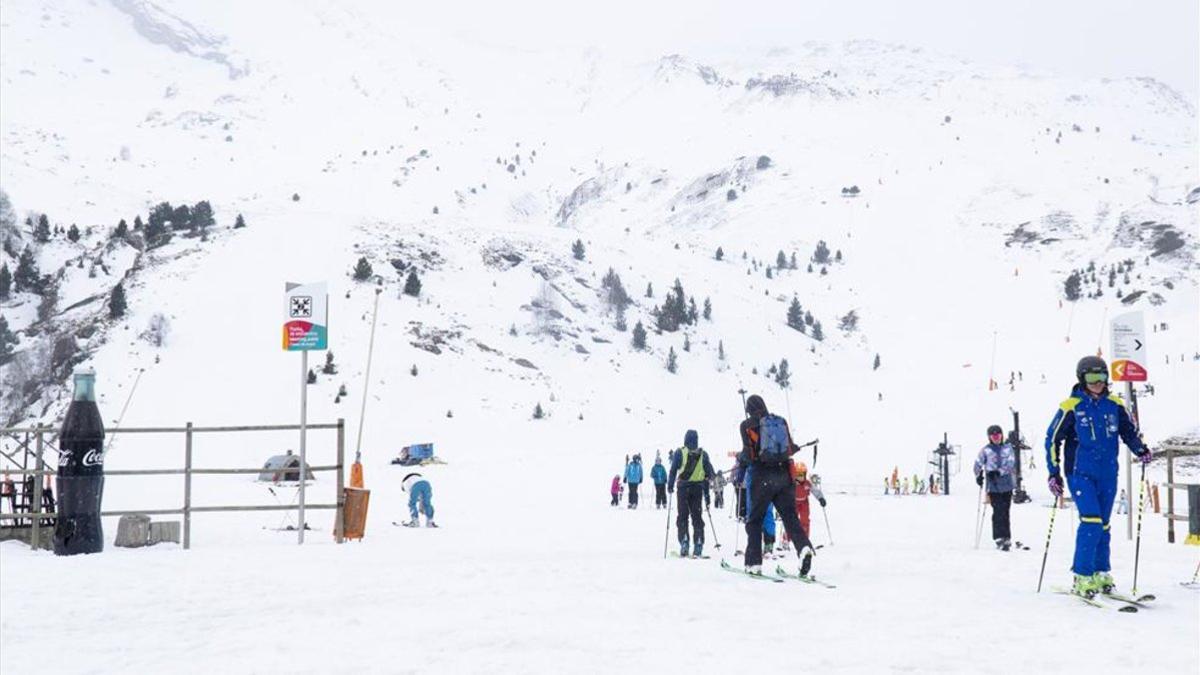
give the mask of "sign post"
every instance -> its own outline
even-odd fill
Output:
[[[1132,382],[1145,382],[1149,377],[1145,366],[1148,362],[1143,312],[1131,312],[1114,317],[1111,322],[1111,343],[1112,351],[1111,378],[1113,382],[1126,382],[1126,397],[1130,402],[1130,412],[1133,423],[1140,429],[1140,422],[1136,396],[1132,387]],[[1133,540],[1133,523],[1132,504],[1133,500],[1132,479],[1132,462],[1130,453],[1125,453],[1126,495],[1127,534],[1127,538]]]
[[[299,512],[298,543],[303,544],[306,524],[305,515],[305,491],[307,478],[306,431],[308,373],[308,351],[328,349],[328,299],[326,283],[298,284],[288,282],[285,286],[285,321],[283,325],[283,350],[288,351],[300,351],[302,355],[301,366],[301,383],[299,495]]]

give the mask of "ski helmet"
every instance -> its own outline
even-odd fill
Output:
[[[1003,435],[1003,429],[998,425],[993,424],[987,428],[987,434],[989,438],[994,434],[998,434]]]
[[[1077,382],[1081,384],[1085,384],[1085,375],[1091,373],[1101,373],[1108,374],[1108,367],[1105,361],[1101,357],[1088,355],[1078,361],[1076,369]]]
[[[802,461],[794,463],[794,472],[796,477],[807,476],[808,470],[806,464]]]

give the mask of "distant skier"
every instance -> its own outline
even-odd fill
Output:
[[[419,515],[424,513],[427,527],[434,528],[438,527],[434,521],[434,508],[432,502],[432,492],[430,483],[418,473],[411,473],[406,475],[402,481],[402,492],[409,493],[409,502],[410,520],[403,524],[407,527],[420,527]]]
[[[714,507],[722,510],[724,502],[724,490],[727,484],[723,471],[717,471],[712,483],[712,488],[714,495]]]
[[[615,507],[619,505],[621,490],[621,477],[615,474],[611,484],[611,506]]]
[[[1075,574],[1072,592],[1089,597],[1098,593],[1111,592],[1115,585],[1111,575],[1109,521],[1117,488],[1119,440],[1123,440],[1132,453],[1146,465],[1152,460],[1152,452],[1143,443],[1121,399],[1108,392],[1108,366],[1100,357],[1086,356],[1076,366],[1076,382],[1069,398],[1062,402],[1048,428],[1045,444],[1049,476],[1048,487],[1056,497],[1061,497],[1064,489],[1063,476],[1064,472],[1080,517],[1072,569]]]
[[[667,508],[667,473],[660,457],[656,457],[654,465],[651,471],[651,477],[654,484],[656,493],[655,498],[655,503],[656,509]]]
[[[1121,489],[1118,499],[1117,514],[1129,514],[1129,509],[1128,498],[1124,489]]]
[[[636,509],[638,505],[638,487],[643,479],[642,463],[640,454],[635,454],[630,462],[627,466],[624,479],[629,488],[629,492],[628,509]]]
[[[800,574],[805,577],[810,571],[814,552],[806,532],[801,526],[795,510],[795,487],[788,468],[788,461],[799,449],[793,442],[786,422],[783,418],[770,414],[762,398],[753,394],[746,402],[747,418],[741,423],[739,430],[743,445],[738,457],[739,464],[753,466],[750,484],[750,509],[747,515],[746,530],[748,535],[745,562],[748,573],[762,574],[762,520],[769,506],[773,506],[781,514],[784,525],[800,559]]]
[[[683,447],[673,453],[667,487],[668,491],[674,492],[678,484],[678,513],[676,521],[681,557],[687,557],[689,553],[688,521],[690,516],[692,526],[691,553],[693,557],[701,557],[705,538],[703,513],[701,501],[707,506],[710,502],[709,481],[715,474],[708,455],[698,444],[698,432],[689,429],[685,434]]]
[[[998,425],[990,425],[987,430],[988,443],[982,448],[974,464],[974,472],[977,485],[983,488],[985,479],[988,502],[992,508],[992,536],[997,548],[1007,552],[1011,547],[1010,507],[1012,500],[1012,493],[1015,486],[1015,455],[1012,446],[1004,441],[1003,429]]]

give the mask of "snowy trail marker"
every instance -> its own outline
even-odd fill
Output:
[[[1132,388],[1132,382],[1145,382],[1149,377],[1145,366],[1148,362],[1143,313],[1139,311],[1127,313],[1114,317],[1111,322],[1110,333],[1112,351],[1111,378],[1113,382],[1126,382],[1126,399],[1130,401],[1130,414],[1135,426],[1140,430],[1140,421],[1136,396]],[[1127,452],[1125,456],[1126,490],[1127,499],[1132,499],[1132,473],[1131,454]],[[1132,509],[1127,509],[1127,539],[1133,540],[1133,518]]]
[[[308,351],[328,349],[328,299],[326,282],[299,284],[288,282],[285,286],[283,337],[283,350],[288,351],[301,351],[301,374],[300,448],[299,453],[300,462],[298,543],[303,545],[306,522],[305,517],[305,496],[307,463],[306,456],[306,432],[308,369]]]

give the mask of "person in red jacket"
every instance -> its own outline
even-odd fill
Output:
[[[611,506],[618,506],[621,492],[621,486],[620,475],[615,475],[611,484]]]
[[[805,531],[809,533],[810,513],[809,501],[810,495],[816,496],[821,505],[825,505],[825,499],[819,488],[812,483],[808,476],[806,463],[798,461],[792,464],[792,474],[796,487],[795,507],[800,522]],[[788,539],[785,532],[784,540]]]

